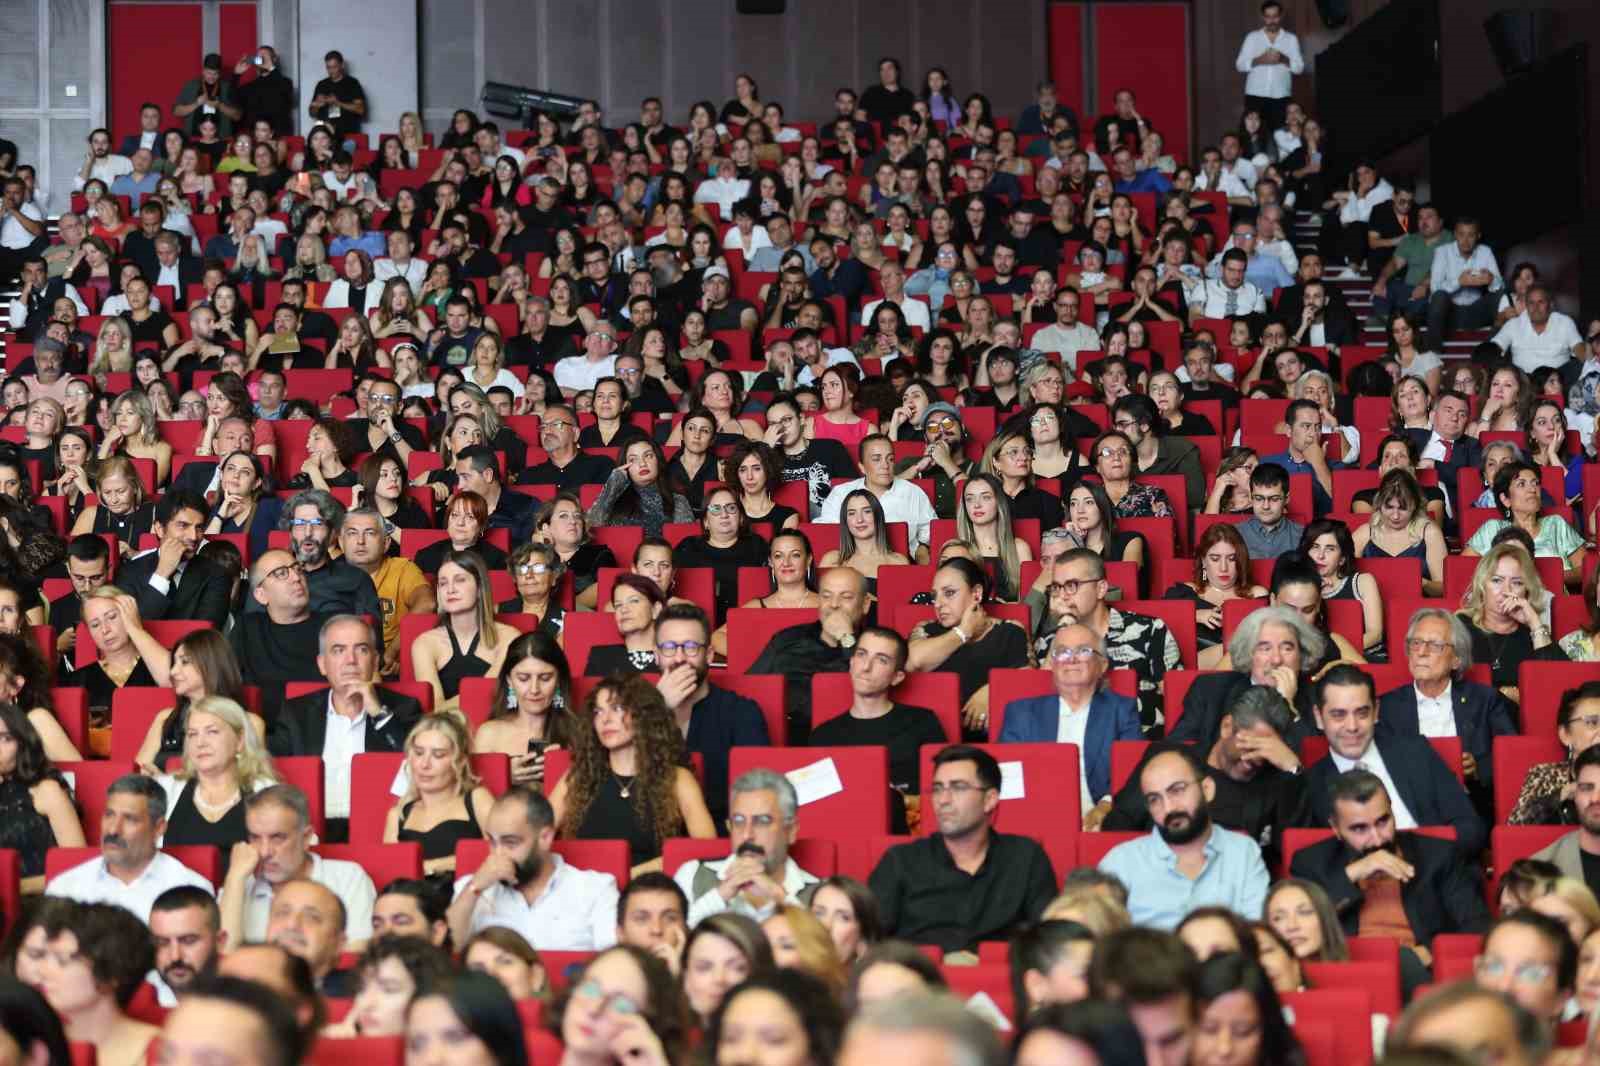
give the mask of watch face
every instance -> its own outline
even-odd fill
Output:
[[[853,648],[856,643],[856,638],[853,633],[847,634],[840,639],[840,645],[847,649]]]

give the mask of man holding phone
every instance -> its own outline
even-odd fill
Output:
[[[248,127],[261,120],[269,122],[275,134],[280,135],[292,132],[294,111],[297,98],[294,82],[281,71],[275,49],[263,44],[254,53],[242,56],[235,65],[233,73],[239,88],[238,92]],[[250,81],[242,80],[252,69],[256,74]]]

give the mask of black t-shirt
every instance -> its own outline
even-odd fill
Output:
[[[937,717],[931,710],[895,703],[887,714],[871,719],[856,719],[847,712],[813,728],[809,741],[810,746],[881,746],[887,750],[889,763],[889,782],[891,790],[901,794],[918,795],[920,790],[920,750],[925,745],[950,743],[954,738],[946,737]],[[891,801],[891,832],[902,834],[907,832],[904,803]]]
[[[318,81],[313,91],[313,97],[328,95],[346,102],[366,102],[366,96],[359,80],[347,74],[336,82],[330,78],[324,78]],[[348,109],[337,108],[341,114],[333,115],[335,104],[316,109],[313,113],[315,117],[330,124],[338,134],[346,134],[359,131],[364,118]]]
[[[866,89],[859,97],[858,106],[873,121],[880,123],[886,128],[900,115],[910,113],[914,108],[916,97],[911,91],[903,87],[890,90],[879,84]]]
[[[427,443],[420,429],[410,423],[396,419],[393,425],[406,444],[414,450],[427,450]],[[346,423],[348,430],[358,444],[358,451],[367,451],[370,447],[370,421],[365,418],[350,418]],[[400,458],[393,442],[386,438],[376,452],[399,462]]]
[[[810,507],[812,514],[819,510],[831,487],[831,479],[838,478],[848,480],[858,476],[858,471],[848,452],[840,442],[829,439],[814,439],[798,454],[783,453],[783,468],[782,477],[785,482],[805,480],[809,483]]]
[[[125,316],[132,334],[131,342],[133,347],[150,344],[165,347],[163,335],[166,328],[174,323],[171,317],[165,310],[155,310],[142,322],[135,322],[131,316]]]
[[[532,485],[554,484],[561,488],[574,488],[583,484],[603,484],[616,465],[605,457],[580,451],[566,467],[558,467],[549,459],[539,464],[525,468],[517,479],[517,484]]]
[[[707,317],[707,326],[709,331],[737,330],[742,328],[741,317],[744,310],[757,311],[753,304],[739,299],[730,299],[727,305],[720,309],[712,310]]]
[[[767,560],[768,548],[766,540],[757,533],[748,532],[729,547],[714,547],[705,536],[698,535],[687,537],[677,545],[673,553],[675,568],[711,568],[714,573],[714,596],[718,625],[723,622],[729,609],[737,605],[738,568],[764,566]]]
[[[963,644],[938,666],[938,670],[957,673],[960,683],[960,700],[964,706],[978,690],[988,683],[990,670],[998,668],[1024,668],[1028,666],[1029,641],[1026,633],[1020,626],[997,619],[991,630],[980,639]],[[946,633],[948,628],[931,621],[924,630],[929,637]]]
[[[520,262],[530,253],[547,253],[551,250],[549,234],[545,231],[525,227],[521,232],[509,234],[501,243],[501,252],[511,254],[514,262]]]
[[[506,366],[524,366],[537,369],[552,366],[562,358],[578,353],[572,333],[551,328],[547,330],[542,338],[535,338],[525,333],[520,333],[510,338],[505,344]]]
[[[1600,895],[1600,857],[1580,849],[1584,879],[1592,891]]]

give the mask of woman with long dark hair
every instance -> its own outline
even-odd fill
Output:
[[[243,679],[232,647],[220,632],[207,628],[185,635],[173,647],[167,682],[176,696],[175,705],[159,712],[150,725],[135,757],[136,764],[154,776],[172,758],[182,756],[187,727],[187,708],[202,699],[217,696],[242,704],[245,700]],[[259,715],[251,714],[250,721],[258,736],[266,737],[266,724]]]
[[[694,521],[694,515],[688,498],[666,482],[665,473],[668,465],[660,446],[648,439],[638,439],[629,443],[623,452],[622,463],[612,472],[587,515],[590,526],[617,525],[637,525],[643,527],[647,534],[659,536],[666,522],[682,523]]]
[[[1260,964],[1243,955],[1228,952],[1202,962],[1195,978],[1193,992],[1198,1018],[1191,1054],[1193,1066],[1305,1066],[1306,1056],[1286,1019],[1278,996]]]
[[[550,749],[570,749],[580,728],[571,706],[571,674],[564,652],[549,634],[538,630],[518,637],[508,648],[487,721],[475,731],[473,753],[504,753],[510,757],[511,784],[540,789],[543,784],[545,756]]]
[[[408,1063],[421,1064],[447,1060],[454,1066],[530,1066],[521,1018],[514,1002],[499,981],[489,975],[470,971],[458,974],[411,1001],[406,1013],[405,1042]]]
[[[52,847],[82,847],[85,839],[68,783],[46,755],[43,743],[25,710],[13,703],[0,701],[0,848],[14,849],[19,855],[22,890],[30,895],[44,891],[45,853]]]

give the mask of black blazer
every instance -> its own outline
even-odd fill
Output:
[[[1490,919],[1474,864],[1462,862],[1458,852],[1449,842],[1403,830],[1395,835],[1395,849],[1416,870],[1416,877],[1401,886],[1402,905],[1418,943],[1426,947],[1440,933],[1482,933],[1487,929]],[[1356,935],[1365,894],[1346,876],[1345,868],[1360,856],[1335,836],[1296,852],[1290,866],[1290,874],[1321,885],[1329,897],[1347,935]]]
[[[278,712],[270,721],[267,740],[269,750],[276,756],[321,756],[324,750],[329,688],[322,689],[284,701]],[[397,752],[402,750],[406,736],[423,714],[420,702],[412,697],[378,685],[378,691],[384,707],[390,713],[377,717],[367,716],[365,748],[366,752]]]
[[[1464,502],[1455,500],[1457,473],[1465,467],[1481,468],[1482,451],[1480,442],[1475,438],[1464,434],[1454,442],[1448,462],[1436,461],[1439,484],[1454,502],[1458,511]],[[1433,435],[1432,429],[1411,428],[1404,431],[1415,443],[1419,451],[1425,448]]]
[[[1487,827],[1478,815],[1462,785],[1426,739],[1416,735],[1403,736],[1379,733],[1373,741],[1402,800],[1420,825],[1436,826],[1453,825],[1457,832],[1456,849],[1461,855],[1477,856],[1488,843]],[[1330,791],[1333,781],[1340,773],[1330,753],[1306,770],[1314,824],[1328,825],[1333,813]]]
[[[1176,725],[1168,728],[1166,740],[1198,744],[1198,752],[1208,753],[1218,738],[1221,719],[1233,702],[1251,683],[1249,674],[1231,671],[1201,675],[1193,683],[1185,696],[1182,715]],[[1301,740],[1318,734],[1311,707],[1312,684],[1302,679],[1294,703],[1299,717],[1283,740],[1292,748],[1297,748]]]
[[[166,594],[159,593],[149,582],[159,559],[159,551],[152,549],[121,564],[116,582],[117,587],[133,596],[143,620],[202,620],[222,629],[228,617],[230,583],[220,567],[204,558],[196,557],[189,560],[176,587]]]
[[[1518,733],[1517,715],[1509,701],[1496,689],[1463,679],[1455,679],[1451,688],[1455,726],[1464,751],[1472,755],[1477,763],[1477,777],[1487,788],[1492,782],[1492,746],[1494,737]],[[1380,715],[1377,728],[1380,734],[1412,737],[1420,735],[1415,686],[1407,684],[1380,697]]]

